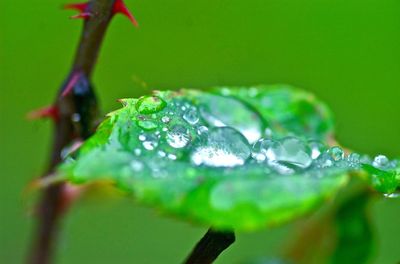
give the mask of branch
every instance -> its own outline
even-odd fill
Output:
[[[224,232],[214,231],[211,229],[209,229],[202,239],[199,241],[189,256],[184,263],[187,264],[208,264],[213,263],[222,252],[235,242],[235,234],[232,232]]]
[[[66,80],[60,89],[57,97],[53,106],[53,111],[47,111],[53,114],[55,125],[52,148],[49,165],[45,175],[51,175],[55,168],[61,161],[61,153],[63,149],[69,145],[75,140],[82,140],[88,138],[94,131],[99,110],[98,109],[97,100],[90,81],[90,77],[97,59],[98,53],[107,28],[111,19],[115,12],[115,8],[114,3],[119,0],[91,0],[88,4],[84,6],[85,10],[92,15],[88,17],[84,17],[84,27],[71,71]],[[35,264],[44,264],[51,263],[56,242],[60,219],[63,214],[65,207],[65,187],[62,183],[49,187],[45,190],[38,208],[38,222],[30,255],[29,254],[28,263]]]

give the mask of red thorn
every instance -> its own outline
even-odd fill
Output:
[[[63,97],[69,94],[72,90],[75,85],[78,81],[80,77],[80,72],[75,72],[69,80],[62,93],[62,95]]]
[[[70,9],[77,10],[83,12],[85,12],[87,7],[88,7],[88,3],[71,3],[73,4],[68,4],[64,5],[64,9]]]
[[[114,4],[113,11],[114,16],[115,14],[119,13],[129,18],[129,19],[132,23],[134,26],[138,27],[138,23],[137,21],[128,9],[123,1],[124,0],[116,0]]]
[[[91,17],[92,15],[92,13],[88,12],[84,12],[70,17],[72,19],[87,19]]]
[[[27,118],[32,120],[36,119],[45,118],[50,118],[55,121],[58,121],[59,119],[59,112],[57,107],[55,106],[50,106],[46,107],[32,111],[29,114],[28,112]]]

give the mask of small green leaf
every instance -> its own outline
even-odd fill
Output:
[[[212,93],[189,90],[156,92],[151,96],[121,100],[124,107],[109,114],[94,136],[87,140],[77,153],[66,160],[59,170],[71,182],[82,183],[100,180],[109,180],[119,188],[133,194],[139,202],[160,208],[164,212],[222,229],[250,230],[280,224],[310,212],[332,196],[347,182],[348,172],[359,168],[361,163],[356,157],[348,159],[339,147],[328,149],[326,142],[332,132],[332,121],[326,107],[307,93],[287,88],[264,91],[264,87],[254,87],[250,89],[236,89],[218,88]]]

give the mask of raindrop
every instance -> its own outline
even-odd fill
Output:
[[[383,155],[379,155],[375,157],[372,163],[372,165],[376,168],[380,169],[384,169],[388,168],[388,167],[390,163],[389,159],[385,156]]]
[[[332,158],[335,162],[340,161],[344,159],[344,152],[340,147],[336,146],[329,148],[327,152]]]
[[[200,109],[200,113],[203,119],[210,125],[216,127],[222,127],[229,126],[234,128],[243,134],[248,141],[252,144],[261,138],[264,126],[263,121],[256,111],[248,108],[245,104],[233,98],[214,95],[208,95],[203,98],[205,104]]]
[[[158,155],[163,158],[164,157],[166,157],[166,153],[165,152],[160,150],[159,152],[158,150]]]
[[[197,134],[200,135],[207,134],[209,130],[206,126],[199,126],[197,130]]]
[[[326,146],[321,142],[317,140],[310,140],[307,142],[311,150],[311,157],[312,159],[316,159],[320,156],[322,152],[326,151]]]
[[[190,140],[190,136],[188,133],[188,131],[184,126],[180,125],[176,125],[168,132],[167,133],[167,139],[166,137],[167,142],[171,147],[176,148],[182,148],[186,146],[189,142]]]
[[[312,164],[311,153],[311,149],[302,141],[294,137],[287,137],[277,141],[271,141],[265,153],[266,159],[269,165],[270,165],[275,169],[279,164],[287,168],[298,169],[299,168],[303,169],[308,167]],[[289,171],[286,169],[282,170],[285,171]]]
[[[352,154],[348,155],[347,159],[349,167],[357,169],[360,168],[361,164],[360,161],[361,157],[360,154],[356,153],[350,153]]]
[[[176,160],[177,158],[177,156],[173,154],[168,154],[168,156],[167,157],[172,160]]]
[[[140,134],[138,138],[139,138],[140,141],[145,141],[146,140],[146,136],[142,134]]]
[[[156,113],[164,109],[167,104],[164,100],[157,96],[143,96],[136,102],[135,107],[140,114],[151,114]]]
[[[170,117],[166,116],[163,116],[161,119],[162,122],[165,123],[169,123],[171,121]]]
[[[261,162],[265,161],[266,157],[266,152],[272,142],[271,140],[265,139],[260,139],[253,145],[251,154],[252,158],[256,160],[257,162]]]
[[[326,168],[330,167],[334,165],[334,161],[332,157],[327,152],[323,152],[315,161],[315,166],[318,168]]]
[[[195,107],[191,107],[184,113],[183,118],[185,121],[192,125],[195,125],[199,120],[199,116],[196,108]]]
[[[145,138],[145,141],[142,142],[143,146],[146,150],[154,150],[158,145],[158,138],[155,136],[151,135],[147,135]]]
[[[191,154],[191,161],[196,165],[203,165],[215,167],[232,167],[244,164],[251,154],[250,147],[245,137],[240,133],[234,129],[229,127],[224,127],[222,128],[214,128],[209,131],[209,135],[206,144],[198,146]]]

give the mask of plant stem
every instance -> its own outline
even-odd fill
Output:
[[[95,128],[98,110],[97,100],[90,81],[90,77],[97,59],[100,47],[108,25],[113,15],[113,7],[115,0],[90,0],[87,8],[92,15],[89,19],[85,20],[83,30],[73,65],[71,71],[66,80],[60,89],[54,104],[58,112],[58,118],[56,119],[50,160],[46,175],[52,174],[57,166],[62,160],[61,155],[62,150],[69,145],[75,140],[80,140],[85,139],[91,135]],[[64,211],[65,189],[63,184],[56,184],[45,189],[38,208],[38,221],[30,254],[28,259],[28,263],[35,264],[44,264],[51,263],[57,239],[61,217]],[[67,94],[66,89],[70,90]]]
[[[222,232],[216,231],[209,229],[202,239],[199,241],[189,256],[184,263],[187,264],[208,264],[213,263],[222,252],[235,242],[235,234],[232,232]]]

